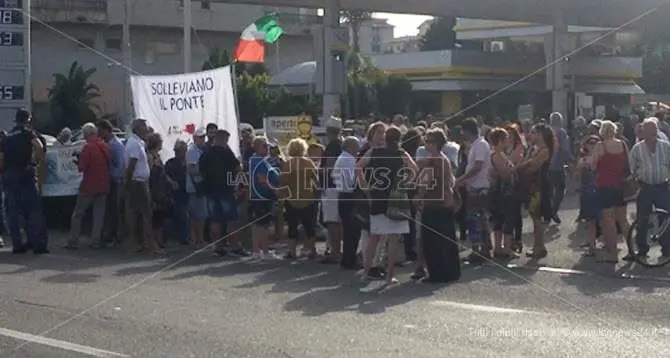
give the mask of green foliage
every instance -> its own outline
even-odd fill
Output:
[[[421,51],[432,51],[453,49],[455,45],[456,37],[454,29],[456,22],[456,18],[452,17],[444,17],[440,18],[436,18],[424,35],[420,40],[419,47]]]
[[[242,75],[237,77],[237,94],[240,122],[246,122],[251,124],[260,129],[263,125],[262,121],[267,109],[270,104],[270,98],[267,87],[269,80],[268,75],[260,75],[252,76],[248,73],[244,72]]]
[[[231,63],[231,59],[229,54],[227,50],[222,50],[218,48],[214,48],[213,50],[209,52],[209,56],[205,61],[202,66],[203,71],[214,69],[226,66]]]
[[[63,127],[76,128],[87,122],[91,122],[95,121],[100,110],[98,106],[94,103],[95,99],[100,97],[100,90],[95,84],[91,83],[91,76],[96,72],[96,68],[85,69],[76,61],[71,64],[67,73],[63,74],[57,73],[53,74],[54,82],[48,93],[50,111],[53,119],[44,129],[50,132],[56,131]]]
[[[408,113],[412,92],[412,86],[410,81],[405,76],[395,75],[390,75],[379,80],[376,84],[376,90],[379,112],[387,116],[391,116],[400,113]]]
[[[351,107],[350,117],[355,117],[366,116],[370,113],[374,112],[389,115],[407,112],[410,103],[412,86],[409,80],[404,76],[394,75],[390,75],[380,70],[375,66],[370,58],[360,54],[352,53],[349,57],[348,92],[348,100]],[[352,66],[352,62],[356,62],[356,66]]]

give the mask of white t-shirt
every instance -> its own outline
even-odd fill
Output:
[[[145,146],[145,142],[136,135],[131,133],[125,145],[125,158],[126,168],[132,158],[137,160],[134,170],[132,179],[139,181],[148,181],[150,176],[150,171]]]
[[[490,186],[489,177],[489,173],[491,165],[491,149],[489,144],[483,137],[479,137],[474,140],[470,146],[468,153],[468,160],[466,168],[466,172],[468,171],[479,161],[483,162],[483,167],[475,176],[468,178],[466,184],[468,189],[488,189]]]

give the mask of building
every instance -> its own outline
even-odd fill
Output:
[[[396,53],[413,52],[417,52],[421,49],[419,48],[420,40],[420,36],[400,36],[392,39],[384,44],[384,53],[389,54]]]
[[[125,69],[118,64],[122,62],[122,25],[124,21],[124,0],[32,0],[32,78],[34,110],[46,116],[49,89],[53,83],[53,74],[66,72],[75,60],[85,68],[93,68],[97,70],[92,80],[101,90],[102,97],[97,102],[104,115],[122,113],[123,107]],[[266,64],[271,74],[284,68],[313,59],[311,26],[320,21],[314,9],[284,8],[237,4],[226,4],[193,0],[192,14],[194,31],[192,35],[193,71],[199,70],[213,48],[233,50],[242,30],[265,13],[278,11],[279,21],[287,33],[275,46],[269,46]],[[182,38],[183,8],[180,0],[143,0],[132,2],[130,21],[131,30],[132,74],[151,75],[178,73],[183,72]]]
[[[420,24],[417,28],[418,30],[418,34],[413,36],[406,36],[396,37],[384,43],[384,53],[389,54],[393,53],[416,52],[420,51],[420,45],[421,39],[432,25],[435,19],[429,19]]]
[[[568,102],[570,110],[583,115],[595,115],[596,108],[605,104],[613,104],[624,110],[631,105],[631,96],[644,93],[634,81],[642,76],[642,59],[639,50],[638,33],[630,31],[611,32],[611,28],[575,26],[568,26],[563,51],[569,54],[558,66],[551,60],[553,26],[528,23],[466,19],[458,18],[455,29],[459,45],[456,49],[445,51],[418,52],[419,36],[404,37],[387,42],[385,54],[372,56],[376,65],[387,72],[406,76],[412,81],[414,92],[419,92],[423,102],[430,105],[427,111],[449,114],[465,112],[464,114],[497,114],[513,118],[528,113],[528,108],[537,115],[548,112],[552,105],[551,84],[557,67],[563,68],[564,90],[570,94]],[[290,82],[291,76],[303,82],[313,76],[303,73],[299,75],[294,73],[314,69],[314,65],[295,66],[290,77],[287,72],[278,78],[284,86],[306,89]],[[432,23],[431,19],[420,26],[419,31],[425,33]]]
[[[394,26],[390,24],[389,25],[385,19],[372,18],[364,21],[360,24],[358,39],[361,53],[370,55],[371,54],[379,54],[384,52],[384,44],[393,39]],[[353,41],[353,36],[351,28],[349,26],[349,38]]]

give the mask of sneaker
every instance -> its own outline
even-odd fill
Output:
[[[45,248],[40,248],[42,249],[35,249],[34,248],[33,253],[37,255],[50,254],[50,250],[49,250]]]
[[[251,255],[251,253],[247,251],[243,248],[239,248],[237,249],[231,250],[230,253],[231,254],[234,256],[243,257],[250,257]]]
[[[213,253],[218,256],[223,257],[223,256],[227,256],[229,252],[224,248],[222,246],[221,248],[217,248],[213,250]]]
[[[63,247],[64,249],[71,250],[77,250],[79,245],[73,242],[67,242]]]
[[[4,246],[4,242],[2,238],[0,236],[0,248],[4,248],[5,244]]]
[[[262,254],[257,252],[256,252],[252,254],[251,259],[254,260],[261,260],[262,258]]]
[[[271,251],[265,253],[261,256],[261,260],[269,261],[282,260],[282,257],[278,256],[275,252]]]

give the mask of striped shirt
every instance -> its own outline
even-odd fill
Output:
[[[637,142],[630,151],[629,157],[630,169],[633,175],[639,180],[646,184],[659,184],[667,182],[670,178],[670,142],[662,140],[656,140],[656,147],[654,151],[650,151],[645,141]]]

